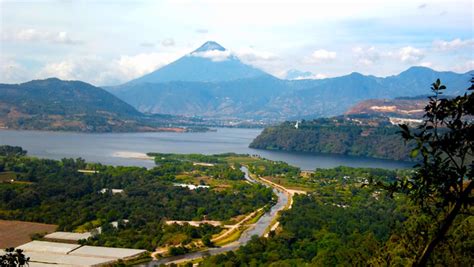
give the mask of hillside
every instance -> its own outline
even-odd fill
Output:
[[[216,83],[202,82],[188,82],[178,81],[163,83],[150,83],[131,85],[117,88],[112,92],[135,107],[143,112],[152,113],[168,113],[176,115],[193,116],[201,116],[215,118],[250,118],[254,119],[261,118],[283,119],[285,116],[284,111],[274,108],[263,108],[272,100],[283,94],[286,89],[285,82],[269,76]],[[258,87],[258,93],[254,90]]]
[[[409,155],[412,148],[405,146],[400,134],[398,126],[391,125],[387,120],[378,118],[374,119],[370,118],[364,118],[338,117],[329,119],[319,119],[310,121],[294,122],[286,122],[274,127],[268,127],[258,136],[254,139],[250,146],[252,148],[274,150],[295,151],[319,153],[328,153],[350,155],[399,160],[410,160]]]
[[[429,94],[429,85],[438,77],[448,86],[447,94],[456,95],[462,92],[468,87],[472,72],[461,74],[450,72],[440,72],[424,67],[413,67],[397,75],[384,78],[353,73],[339,77],[315,80],[283,80],[243,63],[233,54],[215,42],[208,42],[199,48],[174,62],[151,73],[122,85],[105,88],[140,111],[150,113],[167,113],[176,115],[197,116],[214,119],[262,120],[267,122],[300,119],[309,119],[341,115],[358,102],[370,99],[390,99],[398,97],[410,97]]]
[[[422,117],[424,113],[424,109],[427,104],[428,100],[427,96],[421,96],[419,97],[410,97],[390,99],[371,99],[362,101],[351,107],[346,111],[345,115],[361,115],[363,114],[371,116],[383,116],[394,117],[409,118],[418,119]]]
[[[46,130],[60,130],[94,132],[127,131],[154,131],[165,130],[160,128],[176,119],[170,116],[157,115],[147,117],[128,104],[106,91],[102,89],[80,81],[64,81],[54,78],[42,80],[36,80],[20,84],[0,84],[0,127],[11,129]]]

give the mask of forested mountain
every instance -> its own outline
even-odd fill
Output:
[[[0,84],[0,127],[14,129],[61,130],[98,132],[117,131],[153,131],[178,119],[171,116],[158,115],[152,116],[146,116],[128,104],[106,91],[102,89],[80,81],[65,81],[54,78],[42,80],[36,80],[20,84]]]
[[[80,113],[89,113],[104,112],[126,117],[134,117],[142,115],[136,109],[104,90],[86,83],[79,81],[63,81],[56,78],[51,78],[43,80],[35,80],[20,84],[1,84],[1,100],[18,106],[25,110],[31,111],[31,113],[45,113],[70,115]]]
[[[465,90],[469,85],[469,80],[473,72],[459,74],[452,72],[440,72],[424,67],[413,67],[397,75],[382,78],[354,73],[340,77],[316,80],[282,80],[255,68],[244,64],[233,54],[215,42],[207,42],[203,46],[172,63],[151,73],[122,85],[105,88],[142,112],[174,114],[224,119],[246,119],[272,121],[279,121],[291,119],[326,117],[343,114],[350,107],[363,100],[378,98],[410,97],[428,94],[427,88],[435,78],[439,78],[450,88],[447,94],[455,95]]]
[[[286,122],[274,127],[267,127],[249,146],[254,148],[274,150],[295,151],[342,154],[360,156],[388,159],[403,160],[410,160],[410,152],[412,147],[405,145],[399,133],[399,126],[391,125],[386,119],[380,118],[363,118],[340,117],[328,119],[319,119],[310,121],[294,122]]]

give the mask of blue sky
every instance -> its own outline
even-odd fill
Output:
[[[367,0],[357,1],[278,1],[248,0],[234,1],[187,1],[183,0],[165,1],[82,1],[78,0],[46,1],[14,1],[0,0],[0,82],[13,83],[48,77],[58,77],[64,79],[78,79],[98,85],[115,85],[143,75],[171,62],[195,49],[208,40],[217,41],[246,63],[259,67],[278,77],[284,77],[289,69],[312,72],[311,78],[333,77],[347,74],[355,71],[378,76],[395,75],[413,65],[427,66],[439,70],[465,72],[474,68],[473,4],[471,0],[437,1],[400,0],[396,1]]]

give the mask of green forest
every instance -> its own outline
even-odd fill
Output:
[[[17,147],[0,146],[0,177],[9,177],[0,181],[0,218],[56,224],[60,225],[58,230],[71,231],[91,230],[99,226],[103,227],[102,233],[87,241],[88,244],[122,247],[153,249],[164,244],[180,242],[187,243],[196,238],[201,238],[220,231],[219,227],[203,226],[198,228],[187,226],[170,227],[164,224],[164,220],[228,220],[236,216],[249,213],[269,203],[273,197],[271,189],[258,184],[248,184],[243,181],[243,172],[224,162],[211,166],[194,166],[190,161],[178,161],[171,163],[161,163],[149,170],[137,167],[115,167],[98,164],[90,164],[81,159],[64,159],[59,161],[25,156],[26,152]],[[220,186],[191,190],[173,185],[184,173],[195,179],[204,177],[208,181]],[[109,227],[114,220],[120,223],[117,228]],[[81,169],[92,170],[96,173],[81,173]],[[122,193],[113,193],[110,189],[122,189]]]
[[[410,170],[390,170],[362,168],[339,167],[332,169],[317,169],[308,177],[293,177],[292,180],[300,180],[298,184],[312,189],[308,195],[296,195],[292,208],[283,212],[280,220],[281,226],[275,232],[271,232],[269,238],[255,237],[246,245],[236,251],[206,258],[199,266],[389,266],[409,266],[413,264],[416,250],[428,235],[418,232],[431,222],[409,198],[402,194],[391,195],[388,191],[372,186],[368,186],[369,182],[392,182],[396,179],[410,175]],[[474,222],[472,216],[462,215],[456,221],[447,238],[447,242],[438,248],[433,257],[440,266],[468,266],[474,259],[470,251],[474,250],[472,227]],[[281,179],[290,179],[281,175]]]
[[[277,126],[265,128],[263,132],[253,140],[249,147],[254,148],[273,150],[295,151],[319,153],[329,153],[399,160],[414,160],[409,157],[412,147],[406,146],[399,132],[399,127],[392,125],[386,121],[379,118],[375,119],[343,117],[327,118],[299,122],[297,129],[295,126],[296,122],[287,121]]]

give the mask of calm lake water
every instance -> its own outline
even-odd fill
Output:
[[[283,161],[306,170],[312,170],[316,168],[329,168],[338,166],[367,167],[389,168],[390,169],[412,167],[410,163],[386,160],[381,160],[359,157],[336,155],[291,152],[269,151],[248,148],[249,143],[263,130],[259,129],[248,129],[218,128],[216,132],[192,133],[171,133],[167,132],[157,133],[105,133],[97,134],[60,132],[0,130],[0,144],[4,144],[21,146],[28,151],[29,155],[45,158],[57,159],[81,157],[91,162],[100,162],[104,164],[151,167],[155,164],[150,160],[125,158],[117,156],[128,152],[135,153],[159,152],[166,153],[191,153],[214,154],[232,152],[246,154],[255,154],[273,160]]]

